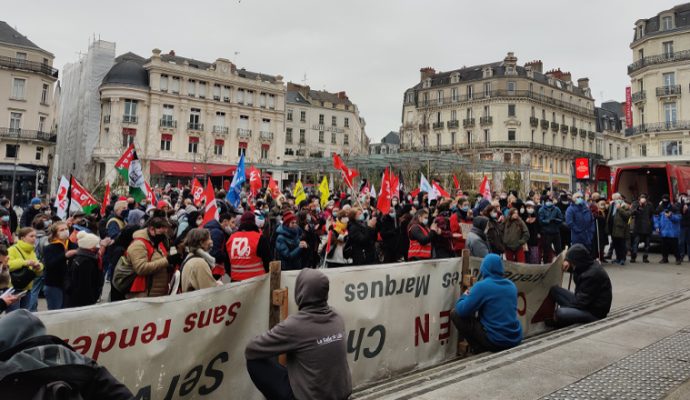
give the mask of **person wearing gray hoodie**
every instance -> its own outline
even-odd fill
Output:
[[[321,272],[314,269],[303,269],[297,277],[295,289],[295,300],[299,308],[299,312],[289,317],[265,333],[252,339],[246,348],[245,353],[249,375],[256,386],[267,399],[302,399],[343,400],[349,397],[352,390],[351,375],[347,361],[346,336],[343,318],[328,305],[329,279]],[[287,353],[287,368],[283,367],[275,361],[275,357],[283,353]]]

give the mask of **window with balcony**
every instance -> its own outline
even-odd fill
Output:
[[[198,83],[198,94],[199,98],[203,99],[206,98],[207,91],[206,87],[207,88],[206,82],[200,81]]]
[[[306,111],[300,111],[300,122],[306,122]]]
[[[247,90],[245,98],[246,103],[248,106],[252,106],[253,105],[254,97],[254,91],[250,90]]]
[[[489,143],[490,141],[490,131],[487,129],[485,129],[484,132],[484,141],[485,143]]]
[[[164,104],[163,107],[163,111],[161,119],[161,126],[164,127],[170,128],[174,127],[174,122],[173,118],[174,110],[174,106],[170,104]]]
[[[347,128],[349,127],[349,119],[350,118],[346,117],[344,119],[344,127]]]
[[[43,156],[44,148],[40,146],[38,146],[36,147],[35,160],[37,161],[41,161]]]
[[[170,151],[171,149],[172,135],[170,134],[162,134],[161,136],[160,149],[162,151]]]
[[[171,81],[171,90],[173,94],[179,94],[180,90],[180,78],[178,77],[173,77]]]
[[[20,145],[16,144],[6,144],[5,149],[5,158],[17,158],[19,153],[20,147]]]
[[[456,143],[456,132],[451,132],[451,137],[450,135],[451,142],[450,144],[454,146]]]
[[[47,131],[45,129],[46,116],[41,116],[43,115],[39,116],[39,123],[38,130],[39,132],[43,132]]]
[[[214,84],[213,89],[213,99],[217,101],[220,101],[221,99],[221,86],[218,84]]]
[[[293,111],[292,109],[288,109],[287,112],[287,121],[293,121]]]
[[[675,156],[683,154],[682,149],[682,141],[678,140],[674,140],[670,141],[660,141],[661,153],[662,156]]]
[[[201,114],[201,110],[197,108],[191,108],[190,110],[189,121],[189,129],[196,130],[201,130],[201,125],[200,120]]]
[[[515,117],[516,115],[516,105],[514,104],[508,104],[508,116],[511,117]]]
[[[286,144],[292,144],[293,138],[292,140],[293,129],[291,128],[286,128]]]
[[[319,143],[324,143],[324,131],[319,131],[318,135],[318,139]]]
[[[10,124],[9,129],[10,133],[17,134],[19,134],[21,130],[21,125],[22,113],[15,112],[11,112],[10,115]]]
[[[25,98],[25,92],[26,80],[24,79],[18,78],[14,78],[13,80],[12,93],[11,95],[12,99],[19,100],[24,100]]]
[[[474,99],[473,98],[473,87],[472,85],[468,85],[466,88],[467,99],[470,100]]]
[[[437,93],[437,104],[441,105],[442,103],[443,105],[443,90],[438,90]]]
[[[269,109],[275,109],[275,95],[271,94],[269,94],[268,97],[268,105]]]
[[[265,160],[269,158],[269,152],[270,148],[268,146],[264,145],[262,145],[260,152],[260,158]]]
[[[160,91],[165,92],[167,92],[168,88],[168,76],[166,75],[162,75],[161,74],[159,83],[160,89]]]
[[[507,88],[508,94],[512,95],[515,93],[516,89],[516,82],[514,81],[508,81],[507,84]]]
[[[484,88],[484,97],[490,97],[491,93],[491,82],[485,82],[483,86]]]
[[[188,144],[188,152],[194,154],[198,153],[199,138],[197,137],[189,137]]]
[[[239,141],[238,146],[237,156],[240,157],[243,155],[246,155],[247,151],[247,143],[245,142],[240,142]]]
[[[677,112],[676,103],[674,102],[672,103],[665,103],[664,108],[665,122],[668,128],[675,127],[677,120]]]
[[[324,114],[319,114],[319,125],[324,125],[325,118]]]
[[[484,117],[488,117],[491,116],[490,110],[490,106],[489,105],[485,105],[483,109],[483,115]]]
[[[299,144],[306,144],[306,130],[304,129],[300,129],[299,136]]]
[[[674,53],[674,42],[672,41],[662,42],[662,49],[663,55],[665,58],[669,58],[673,57]]]
[[[239,104],[244,104],[245,98],[245,90],[243,89],[237,89],[236,92],[236,102]]]
[[[224,140],[218,139],[217,138],[214,142],[214,155],[218,156],[222,156],[223,154],[224,144]]]
[[[259,107],[262,108],[266,108],[267,102],[265,93],[260,93],[259,100]]]
[[[231,88],[228,86],[223,86],[222,91],[222,96],[223,102],[227,102],[228,103],[230,102],[231,92]]]
[[[196,96],[196,81],[191,79],[187,81],[187,92],[189,96],[194,97]]]
[[[138,102],[137,100],[125,99],[124,103],[124,107],[123,122],[126,123],[137,123],[137,110]]]
[[[515,141],[516,139],[516,131],[514,130],[509,130],[508,133],[508,141]]]
[[[457,102],[459,99],[458,93],[458,89],[456,88],[452,88],[451,91],[451,99],[453,102]]]
[[[27,61],[27,53],[21,52],[17,52],[16,55],[16,60],[19,61]]]
[[[337,118],[336,116],[332,116],[331,125],[332,126],[334,127],[337,126]]]
[[[467,130],[466,135],[467,144],[470,144],[472,141],[472,132]]]
[[[40,102],[42,103],[40,104],[47,105],[48,103],[48,97],[49,85],[47,84],[43,84],[42,87],[41,98]]]
[[[122,147],[127,147],[134,144],[135,142],[135,135],[133,131],[128,129],[123,129],[122,138]]]

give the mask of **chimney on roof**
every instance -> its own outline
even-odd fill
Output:
[[[170,50],[168,54],[168,55],[172,56],[176,56],[175,52],[174,50]]]
[[[515,57],[513,52],[508,52],[506,57],[504,59],[504,64],[507,66],[516,66],[517,62],[517,57]]]
[[[422,81],[435,75],[436,72],[434,68],[429,67],[425,67],[420,69],[420,81]]]
[[[588,89],[589,87],[589,78],[588,78],[584,77],[586,78],[581,78],[577,80],[577,82],[578,88],[583,89]]]
[[[535,60],[533,61],[528,62],[525,64],[525,68],[531,68],[531,70],[535,72],[542,73],[543,71],[543,64],[541,60]]]
[[[310,88],[309,86],[301,85],[290,82],[288,82],[288,85],[287,90],[290,91],[295,91],[299,93],[306,99],[307,99],[309,94]]]
[[[345,91],[341,91],[337,93],[338,99],[343,100],[347,100],[348,98]]]

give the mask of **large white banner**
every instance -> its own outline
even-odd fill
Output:
[[[49,333],[64,339],[79,352],[94,359],[103,365],[132,391],[137,399],[187,399],[196,398],[219,399],[262,399],[260,393],[256,390],[247,373],[244,352],[247,341],[268,329],[269,291],[268,275],[248,281],[179,295],[148,299],[139,299],[66,310],[38,313]]]
[[[454,357],[457,350],[457,333],[450,320],[450,312],[460,294],[460,268],[461,258],[414,262],[363,267],[351,267],[322,270],[330,280],[329,304],[344,317],[347,336],[348,359],[354,386],[377,381],[414,369],[432,366]],[[294,300],[295,281],[299,271],[283,272],[281,286],[289,288],[289,314],[295,314],[298,310]]]

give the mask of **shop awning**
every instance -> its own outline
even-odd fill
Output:
[[[18,165],[16,166],[13,164],[0,164],[0,175],[5,176],[12,176],[15,172],[16,168],[16,176],[36,176],[36,170]]]
[[[186,162],[174,161],[170,161],[152,160],[150,163],[150,171],[151,175],[180,176],[206,175],[211,176],[229,176],[233,175],[236,168],[236,165],[228,165]]]

